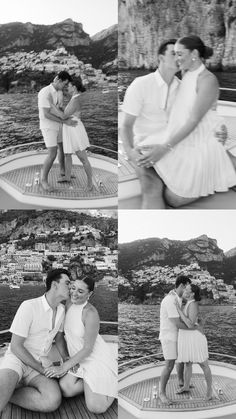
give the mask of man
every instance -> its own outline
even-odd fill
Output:
[[[66,300],[69,296],[69,289],[70,279],[68,271],[64,269],[54,269],[48,273],[46,281],[46,292],[43,296],[29,300],[24,301],[20,306],[13,320],[10,330],[12,336],[10,345],[0,365],[0,413],[9,401],[21,407],[34,411],[47,412],[56,410],[59,406],[61,402],[61,393],[57,381],[48,378],[44,375],[46,370],[42,364],[50,355],[54,338],[59,342],[59,351],[63,328],[63,324],[65,313],[64,307],[61,301]],[[45,367],[49,367],[48,363]]]
[[[137,166],[137,162],[140,158],[140,154],[135,148],[141,141],[149,135],[160,132],[165,129],[172,104],[173,104],[179,85],[179,81],[175,74],[178,70],[175,58],[174,46],[176,41],[174,38],[161,44],[158,51],[159,67],[155,72],[135,79],[127,89],[122,109],[124,113],[124,117],[121,128],[121,136],[125,150],[129,159],[134,163],[135,169],[140,181],[143,199],[142,208],[156,208],[156,197],[158,197],[163,186],[154,169],[153,168],[145,169]]]
[[[175,303],[176,298],[179,300],[180,306],[182,302],[182,296],[185,289],[192,282],[187,276],[181,275],[177,277],[174,291],[165,296],[161,303],[160,312],[160,329],[159,340],[161,341],[162,349],[165,361],[165,366],[161,374],[160,381],[160,392],[159,396],[162,402],[165,403],[170,404],[171,400],[166,397],[166,386],[177,358],[178,329],[193,330],[201,328],[197,325],[189,329],[180,319]],[[176,367],[179,385],[183,387],[183,377],[184,363],[177,363]]]
[[[65,175],[64,156],[61,129],[62,123],[73,126],[75,126],[78,122],[70,120],[72,118],[63,119],[55,115],[51,110],[51,105],[61,105],[62,96],[61,93],[67,84],[72,80],[70,75],[65,71],[63,71],[58,74],[50,85],[41,89],[38,95],[38,105],[39,111],[40,127],[48,153],[42,169],[41,178],[41,182],[42,188],[46,191],[52,192],[53,188],[48,184],[48,177],[49,173],[57,154],[57,149],[61,173],[61,176]]]

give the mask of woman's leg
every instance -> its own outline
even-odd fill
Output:
[[[79,150],[75,152],[78,158],[79,158],[82,163],[87,176],[87,182],[88,180],[87,186],[89,190],[92,190],[93,186],[92,177],[92,168],[87,155],[86,150],[81,151]]]
[[[204,362],[199,364],[203,371],[207,385],[207,389],[206,400],[208,400],[212,399],[212,376],[210,368],[207,360]]]
[[[142,209],[165,209],[166,207],[165,203],[163,199],[163,190],[164,186],[162,181],[156,172],[153,168],[146,168],[136,167],[135,169],[140,182],[142,194]]]
[[[114,398],[108,396],[95,393],[91,390],[87,383],[84,382],[84,392],[86,405],[89,411],[96,414],[100,414],[106,412],[106,411],[110,406],[114,400]]]
[[[72,397],[79,394],[83,393],[84,389],[84,387],[83,380],[74,376],[70,374],[66,374],[66,375],[62,377],[59,381],[59,385],[61,389],[63,397]]]
[[[184,369],[184,383],[183,387],[182,387],[176,392],[179,394],[180,394],[186,391],[190,391],[190,383],[192,375],[192,363],[190,362],[186,363],[185,362]]]
[[[187,198],[179,196],[175,194],[167,188],[166,188],[164,192],[164,198],[167,204],[168,205],[174,208],[177,208],[191,203],[196,201],[196,200],[200,198]]]

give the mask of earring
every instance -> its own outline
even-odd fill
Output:
[[[195,61],[197,59],[193,57],[192,60],[193,61]]]

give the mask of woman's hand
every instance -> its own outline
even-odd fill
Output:
[[[140,145],[137,149],[141,150],[144,154],[140,156],[137,162],[137,166],[144,167],[148,168],[154,166],[156,162],[160,160],[168,151],[168,150],[164,145],[158,144],[159,145],[153,145],[141,147]]]
[[[67,371],[63,363],[62,365],[58,366],[52,366],[44,369],[44,375],[48,378],[55,378],[61,377],[66,374]]]

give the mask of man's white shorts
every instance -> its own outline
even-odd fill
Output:
[[[5,369],[9,369],[15,371],[19,376],[18,384],[22,384],[27,386],[33,378],[40,374],[39,372],[26,365],[12,353],[6,353],[4,357],[1,359],[0,364],[0,370]]]
[[[49,129],[41,129],[45,144],[47,148],[51,147],[55,147],[59,144],[58,143],[62,142],[62,133],[61,135],[62,129],[60,128],[59,130]]]
[[[177,341],[163,340],[161,340],[162,349],[164,358],[166,360],[176,360],[177,358]]]

